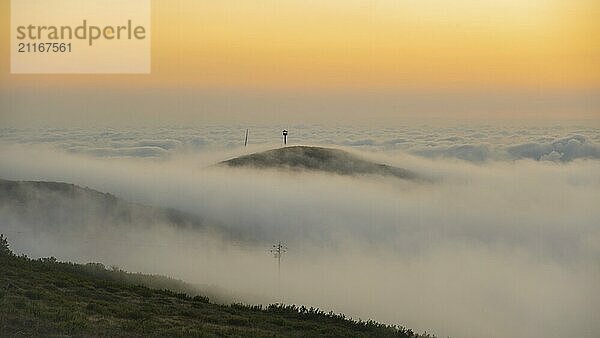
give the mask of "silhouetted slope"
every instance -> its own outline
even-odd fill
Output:
[[[207,224],[201,217],[182,212],[174,209],[146,206],[126,201],[108,193],[104,193],[72,184],[53,182],[11,181],[0,179],[0,216],[34,226],[52,227],[57,225],[66,226],[72,225],[81,226],[88,224],[99,224],[122,225],[133,223],[150,225],[155,224],[171,225],[181,227],[207,228]]]
[[[243,156],[221,162],[221,164],[234,167],[273,168],[295,170],[306,170],[326,172],[342,175],[372,175],[391,176],[404,179],[413,179],[418,178],[416,174],[408,170],[383,164],[376,163],[366,160],[342,150],[336,149],[318,147],[300,146],[292,146]]]

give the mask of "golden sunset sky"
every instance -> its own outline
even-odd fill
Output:
[[[50,102],[45,110],[73,111],[80,103],[96,114],[99,91],[104,91],[103,98],[134,108],[136,116],[143,117],[144,97],[152,97],[152,119],[177,102],[181,104],[172,115],[196,118],[225,116],[228,121],[249,114],[284,116],[286,111],[311,115],[316,108],[324,115],[344,116],[344,97],[366,110],[379,112],[385,120],[412,113],[436,116],[476,116],[499,117],[505,116],[594,118],[600,115],[597,97],[600,86],[600,2],[596,0],[454,0],[381,0],[377,1],[337,0],[269,0],[243,1],[153,0],[152,5],[152,73],[148,75],[10,75],[9,44],[10,1],[2,0],[2,12],[0,87],[3,91],[2,116],[8,119],[22,111],[33,118],[40,102],[30,99],[35,92]],[[79,93],[79,103],[66,102],[70,92]],[[164,96],[164,102],[156,98],[157,92]],[[357,117],[361,112],[353,109],[352,116]],[[439,100],[439,105],[424,100]]]

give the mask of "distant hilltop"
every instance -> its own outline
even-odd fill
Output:
[[[247,155],[224,161],[219,164],[234,167],[271,168],[293,170],[305,170],[326,172],[341,175],[369,175],[390,176],[403,179],[416,179],[418,175],[408,170],[388,165],[376,163],[359,157],[343,150],[329,148],[306,146],[291,146]]]
[[[42,229],[76,229],[88,225],[109,224],[113,226],[127,226],[134,221],[140,224],[153,225],[157,224],[199,229],[209,229],[225,233],[222,228],[208,223],[202,217],[190,214],[174,209],[149,206],[133,203],[110,194],[71,184],[56,182],[13,181],[0,179],[0,219],[7,219],[18,220],[24,224]]]

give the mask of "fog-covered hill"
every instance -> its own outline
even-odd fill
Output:
[[[81,228],[87,225],[105,225],[116,226],[130,224],[134,222],[139,225],[152,225],[157,224],[206,229],[210,226],[200,217],[169,208],[154,207],[133,203],[122,199],[108,193],[103,193],[92,189],[71,184],[54,182],[12,181],[0,179],[0,219],[7,223],[14,221],[31,226],[40,226],[48,230],[56,226],[73,226]]]
[[[319,147],[301,146],[292,146],[243,156],[221,162],[221,164],[234,167],[274,168],[279,169],[318,171],[342,175],[371,175],[390,176],[405,179],[413,179],[418,178],[416,174],[408,170],[383,164],[376,163],[359,157],[343,150]]]

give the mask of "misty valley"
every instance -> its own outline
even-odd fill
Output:
[[[142,336],[153,335],[306,336],[376,336],[425,337],[429,335],[464,337],[524,335],[552,337],[589,336],[599,328],[593,317],[600,299],[595,287],[600,278],[597,262],[600,257],[597,207],[600,179],[596,143],[583,135],[533,148],[543,153],[535,158],[505,158],[524,145],[495,145],[488,160],[477,160],[478,147],[446,146],[446,154],[426,153],[416,144],[414,149],[390,149],[386,140],[348,144],[355,141],[317,142],[318,146],[280,146],[267,143],[224,149],[180,137],[139,141],[137,146],[111,141],[113,149],[98,151],[97,140],[116,138],[117,132],[65,145],[67,138],[31,144],[25,131],[12,132],[23,139],[0,147],[0,229],[8,252],[2,255],[1,300],[6,306],[0,316],[6,334],[32,320],[31,312],[44,319],[23,335],[36,335],[42,332]],[[566,160],[552,160],[544,154],[559,153]],[[163,150],[149,157],[152,146]]]

